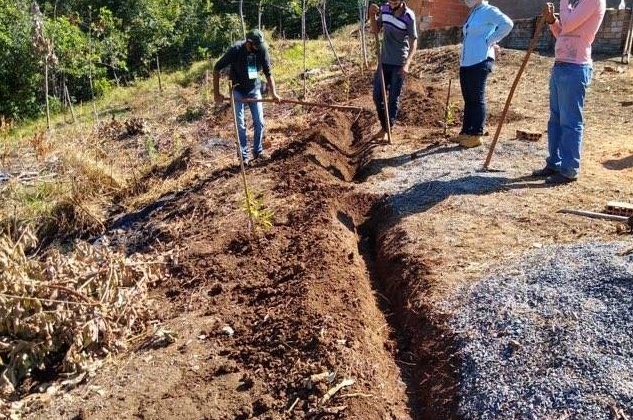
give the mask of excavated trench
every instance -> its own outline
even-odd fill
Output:
[[[154,352],[162,381],[155,381],[145,363],[143,377],[134,372],[132,382],[106,377],[101,379],[112,388],[111,411],[121,418],[133,417],[179,419],[187,409],[191,418],[238,419],[279,418],[456,420],[457,362],[451,337],[430,303],[429,293],[437,267],[421,253],[413,256],[403,251],[408,232],[399,224],[389,200],[368,188],[367,165],[373,164],[373,144],[366,143],[374,116],[367,111],[356,118],[340,113],[331,113],[317,121],[310,132],[274,152],[271,160],[248,169],[249,180],[268,194],[266,198],[276,206],[275,229],[256,237],[234,229],[242,224],[234,206],[238,169],[220,167],[188,189],[167,196],[134,219],[124,239],[118,230],[112,234],[136,251],[159,241],[184,247],[170,279],[157,290],[166,299],[161,317],[190,332],[190,344]],[[89,402],[77,398],[77,405],[63,408],[68,412],[85,410],[88,415],[102,411],[102,400],[97,396]],[[335,382],[308,387],[305,376],[335,371]],[[344,378],[354,379],[354,386],[323,403],[329,389]],[[195,352],[203,362],[194,371],[171,360],[188,360]],[[233,338],[218,330],[225,322],[235,333]],[[59,413],[52,411],[42,419],[59,418]]]
[[[375,297],[374,305],[383,315],[391,331],[392,343],[385,343],[400,373],[400,378],[406,385],[404,399],[411,417],[417,420],[458,419],[456,393],[458,382],[455,346],[442,318],[435,314],[429,302],[428,293],[435,268],[434,263],[401,251],[402,240],[407,234],[398,223],[388,198],[375,196],[371,205],[364,214],[359,214],[361,200],[356,197],[357,193],[352,189],[349,197],[340,197],[338,201],[337,219],[355,240],[358,249],[349,251],[359,254],[365,266],[365,281]],[[362,138],[369,138],[365,127],[371,126],[371,115],[364,115],[355,121],[339,118],[334,119],[339,126],[321,130],[310,138],[307,154],[312,162],[327,170],[332,175],[342,182],[358,185],[367,180],[366,166],[372,162],[372,144],[362,144]],[[343,145],[339,134],[352,132],[351,144]]]

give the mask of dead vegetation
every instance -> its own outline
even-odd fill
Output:
[[[165,271],[166,256],[125,255],[109,249],[107,244],[91,245],[85,242],[77,242],[70,253],[53,250],[44,258],[28,257],[27,253],[37,247],[37,240],[29,228],[20,232],[16,241],[5,235],[0,237],[0,356],[3,368],[0,377],[0,399],[13,400],[25,391],[23,381],[28,377],[35,381],[47,373],[73,375],[94,370],[104,356],[127,348],[132,337],[142,332],[155,319],[153,303],[148,297],[148,289],[162,279]]]

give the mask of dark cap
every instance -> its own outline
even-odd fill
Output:
[[[267,47],[267,45],[265,41],[264,42],[264,37],[263,33],[259,30],[255,29],[248,32],[247,32],[246,36],[246,40],[252,42],[253,45],[259,50],[261,50],[266,51]]]

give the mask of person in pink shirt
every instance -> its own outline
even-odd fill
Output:
[[[593,71],[591,52],[591,45],[602,22],[606,8],[606,0],[561,0],[559,4],[559,16],[554,15],[554,4],[548,2],[542,11],[542,16],[556,39],[555,48],[555,62],[551,73],[549,85],[550,93],[550,116],[548,124],[548,155],[545,167],[532,173],[536,177],[547,177],[545,182],[550,185],[563,184],[576,181],[579,176],[584,127],[583,118],[583,110],[587,88],[591,82]]]

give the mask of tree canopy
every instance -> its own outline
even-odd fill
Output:
[[[74,101],[88,100],[105,93],[112,84],[147,76],[155,67],[158,59],[162,65],[176,67],[218,54],[229,45],[242,37],[238,0],[69,0],[62,2],[55,0],[43,0],[35,3],[43,14],[44,36],[50,44],[57,59],[48,70],[49,94],[62,100],[66,88]],[[41,114],[45,96],[44,64],[46,55],[34,48],[34,17],[31,11],[33,3],[27,0],[0,0],[0,116],[18,120],[34,117]],[[243,0],[244,21],[248,27],[262,26],[280,36],[291,38],[301,38],[301,16],[304,0]],[[329,28],[334,29],[358,19],[358,4],[354,2],[328,2],[326,10]],[[323,0],[305,0],[307,25],[306,32],[310,38],[321,35],[321,22],[317,7],[323,4]]]

